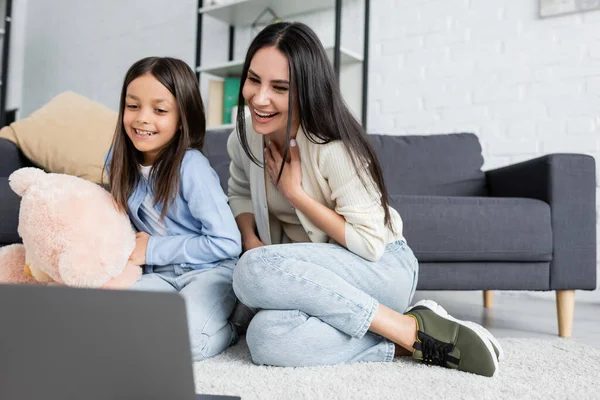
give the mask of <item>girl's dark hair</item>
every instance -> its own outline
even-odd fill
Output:
[[[251,61],[257,51],[266,47],[273,47],[280,51],[288,60],[289,77],[290,85],[289,90],[287,131],[283,159],[279,174],[281,176],[289,150],[290,132],[292,118],[293,94],[296,94],[300,124],[309,141],[318,144],[323,144],[340,139],[349,150],[353,164],[363,184],[366,185],[364,173],[368,172],[379,189],[381,203],[385,213],[384,223],[393,230],[389,209],[389,198],[384,182],[380,164],[373,148],[364,130],[349,110],[342,98],[337,79],[327,55],[318,37],[307,25],[300,23],[281,22],[267,26],[254,38],[247,52],[242,72],[238,104],[244,104],[243,87],[247,77]],[[260,165],[259,161],[249,148],[246,133],[244,107],[238,107],[237,119],[238,133],[241,145],[247,155],[255,164]]]
[[[109,178],[110,190],[119,208],[124,211],[127,209],[127,200],[133,192],[141,177],[139,166],[143,159],[142,153],[136,149],[128,137],[123,124],[123,116],[128,85],[137,78],[149,73],[172,93],[176,100],[180,119],[179,123],[180,127],[171,141],[158,155],[151,168],[149,178],[155,193],[155,204],[162,205],[161,218],[165,216],[169,205],[175,197],[179,186],[181,164],[187,149],[202,149],[204,143],[206,128],[204,108],[195,74],[189,66],[182,60],[171,58],[148,57],[134,63],[126,73],[122,87],[117,124],[111,146],[112,156],[109,167]]]

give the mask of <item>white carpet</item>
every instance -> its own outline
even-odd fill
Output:
[[[424,398],[431,399],[493,399],[497,398],[516,399],[583,399],[599,397],[600,385],[600,350],[566,339],[545,340],[537,339],[500,339],[506,357],[500,364],[500,369],[495,378],[487,378],[437,367],[431,367],[415,362],[410,358],[398,358],[392,363],[365,363],[324,367],[284,368],[257,366],[251,363],[246,343],[242,341],[218,357],[195,364],[194,369],[197,393],[240,395],[243,400],[294,399],[404,399]]]

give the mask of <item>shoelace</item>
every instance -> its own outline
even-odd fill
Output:
[[[448,367],[448,362],[449,360],[453,362],[458,361],[453,357],[448,355],[452,351],[454,346],[450,343],[441,342],[424,334],[419,336],[421,343],[417,342],[419,349],[422,353],[423,361],[427,363],[444,367]]]

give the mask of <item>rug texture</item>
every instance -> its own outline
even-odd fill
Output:
[[[246,342],[242,341],[215,358],[194,364],[196,390],[201,393],[239,395],[243,400],[292,399],[413,399],[417,398],[440,399],[584,399],[600,397],[600,350],[568,339],[543,340],[539,339],[499,339],[506,353],[496,377],[488,378],[418,363],[407,357],[398,358],[392,363],[363,363],[322,367],[284,368],[252,365]]]

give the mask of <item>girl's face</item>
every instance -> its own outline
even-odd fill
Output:
[[[286,57],[274,47],[264,47],[255,53],[250,63],[247,78],[244,84],[242,92],[244,98],[247,102],[252,116],[252,124],[255,132],[265,135],[271,134],[280,135],[285,135],[289,113],[288,106],[289,80],[288,62]],[[294,95],[294,104],[292,125],[290,134],[294,137],[299,121],[296,101]]]
[[[137,150],[143,153],[144,165],[151,165],[156,159],[159,152],[165,148],[174,137],[180,127],[180,121],[179,112],[176,100],[169,90],[150,74],[145,74],[131,81],[127,88],[123,118],[123,125],[128,136]]]

